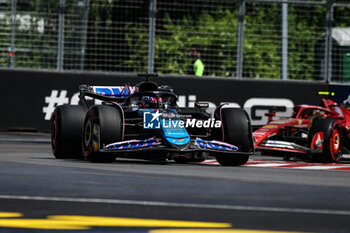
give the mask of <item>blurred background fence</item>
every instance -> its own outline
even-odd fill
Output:
[[[128,0],[0,0],[0,68],[21,68],[55,70],[59,71],[70,70],[116,72],[155,72],[163,74],[186,75],[192,60],[190,54],[191,44],[199,44],[205,67],[205,75],[210,76],[245,78],[267,78],[297,80],[318,80],[338,82],[350,82],[350,1],[315,0]]]

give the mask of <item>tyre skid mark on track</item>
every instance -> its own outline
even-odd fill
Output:
[[[243,166],[248,167],[259,167],[276,168],[280,168],[308,170],[320,170],[341,171],[350,171],[350,164],[330,163],[324,163],[326,164],[318,163],[299,162],[289,161],[280,161],[260,160],[250,160]],[[217,161],[215,160],[205,160],[207,161],[201,162],[202,164],[215,165],[219,165]]]

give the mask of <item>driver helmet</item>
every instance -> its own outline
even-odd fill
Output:
[[[302,114],[302,118],[304,119],[308,119],[310,117],[310,112],[306,110],[306,112],[305,110]],[[312,114],[312,111],[311,113]],[[312,116],[312,115],[311,115],[311,116]]]
[[[141,100],[141,107],[144,108],[156,108],[158,106],[157,101],[158,100],[154,97],[150,96],[143,96]],[[161,98],[158,99],[159,104],[161,104]]]
[[[313,117],[317,116],[322,115],[322,111],[318,109],[314,109],[316,110],[313,110],[312,115]]]

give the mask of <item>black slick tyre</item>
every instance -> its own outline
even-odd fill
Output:
[[[85,117],[84,124],[82,139],[82,145],[84,157],[88,160],[92,162],[102,162],[109,163],[113,162],[116,158],[115,154],[105,153],[101,153],[100,150],[101,149],[108,144],[120,141],[122,138],[122,117],[119,109],[115,108],[111,106],[101,105],[96,105],[91,107]]]
[[[244,164],[248,161],[249,157],[248,153],[252,153],[254,150],[251,125],[249,117],[245,111],[241,109],[237,108],[226,108],[225,107],[218,109],[216,115],[220,117],[222,124],[222,141],[229,143],[238,147],[238,153],[233,155],[224,154],[216,154],[215,156],[220,165],[227,166],[239,166]],[[244,152],[240,155],[239,152]]]
[[[83,127],[83,123],[87,110],[86,106],[76,105],[62,105],[57,107],[56,107],[51,117],[51,144],[53,153],[55,157],[60,159],[69,158],[82,158],[81,138]]]

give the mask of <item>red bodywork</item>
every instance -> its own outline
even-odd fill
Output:
[[[341,127],[341,133],[344,141],[343,145],[345,147],[350,137],[350,111],[346,108],[329,99],[322,99],[321,106],[309,105],[297,105],[294,109],[293,117],[287,118],[283,118],[279,120],[274,120],[256,130],[253,134],[255,141],[255,148],[258,150],[270,150],[288,152],[292,152],[302,154],[308,154],[312,149],[309,144],[309,137],[308,133],[311,126],[312,122],[315,117],[329,118],[336,119]],[[286,141],[282,134],[287,131],[290,134],[294,132],[296,136],[288,138]]]

